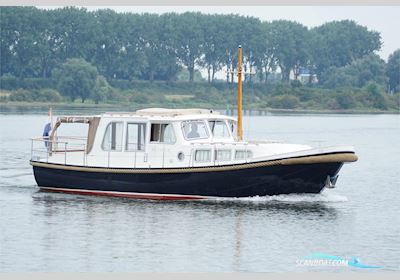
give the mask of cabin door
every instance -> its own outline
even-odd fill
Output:
[[[142,168],[147,166],[146,161],[147,160],[145,150],[146,123],[138,123],[128,122],[127,125],[126,135],[125,152],[126,159],[129,163],[129,166],[136,168]]]
[[[176,149],[175,145],[176,139],[172,123],[151,123],[150,140],[148,150],[148,162],[151,168],[166,168],[174,166],[177,160]]]

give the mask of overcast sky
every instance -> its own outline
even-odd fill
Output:
[[[154,13],[176,12],[181,13],[188,11],[199,11],[203,13],[214,14],[227,14],[232,13],[257,17],[264,21],[269,21],[277,19],[285,19],[297,21],[309,27],[317,26],[329,21],[335,20],[350,19],[354,20],[360,24],[368,27],[368,29],[377,31],[381,33],[383,43],[382,50],[378,53],[383,59],[387,60],[389,54],[395,50],[400,48],[400,6],[375,6],[371,7],[365,6],[335,6],[331,7],[327,6],[268,6],[209,6],[200,7],[190,6],[186,7],[182,6],[123,6],[105,7],[101,6],[95,7],[85,7],[89,10],[93,10],[101,8],[109,8],[119,12]]]

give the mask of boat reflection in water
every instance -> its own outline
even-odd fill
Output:
[[[103,249],[113,243],[118,248],[113,252],[120,252],[119,261],[133,266],[132,257],[137,256],[141,265],[153,264],[155,258],[169,265],[178,260],[184,263],[188,252],[197,252],[190,259],[208,267],[213,264],[217,266],[226,261],[236,271],[249,270],[249,259],[257,259],[257,254],[262,254],[263,270],[269,270],[267,266],[274,263],[275,252],[292,246],[291,241],[297,244],[307,244],[315,242],[315,234],[327,225],[331,225],[329,233],[342,217],[337,206],[333,205],[346,199],[325,193],[305,195],[285,195],[259,198],[176,201],[164,203],[148,200],[117,199],[93,196],[74,196],[40,191],[32,195],[37,212],[43,212],[46,216],[46,221],[53,222],[52,226],[44,227],[43,244],[50,246],[49,253],[68,246],[68,236],[73,233],[76,251],[80,252],[78,248],[87,247],[83,254],[96,252],[104,258]],[[304,240],[298,240],[291,236],[293,228],[303,227],[307,235]],[[155,256],[154,252],[165,252],[160,256]],[[88,259],[96,259],[96,255],[88,255]],[[206,257],[208,261],[202,264],[202,260]],[[47,241],[54,239],[52,244]]]

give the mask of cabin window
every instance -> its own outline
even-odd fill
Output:
[[[210,128],[215,138],[229,138],[230,136],[228,128],[225,122],[226,121],[217,120],[219,121],[209,121]]]
[[[168,143],[175,143],[176,140],[173,125],[170,123],[165,124],[160,124],[152,123],[151,126],[151,131],[150,140],[151,142]]]
[[[145,147],[145,137],[146,125],[143,123],[129,123],[127,124],[126,143],[126,150],[129,151],[144,151]]]
[[[208,134],[206,125],[204,121],[187,121],[182,123],[182,128],[183,134],[186,140],[192,140],[203,139],[208,138]]]
[[[229,128],[231,131],[232,135],[236,141],[238,140],[237,133],[237,123],[235,121],[231,120],[229,120],[228,123]]]
[[[252,153],[251,151],[241,150],[236,150],[235,155],[235,159],[238,160],[242,160],[250,158],[252,158]]]
[[[229,150],[216,150],[215,155],[215,160],[220,161],[230,161],[231,159],[231,151]]]
[[[123,123],[121,122],[111,122],[107,126],[102,145],[102,149],[104,150],[111,151],[121,151],[122,149],[122,145]]]
[[[209,162],[211,159],[211,151],[209,150],[196,150],[195,157],[195,161],[198,162]]]

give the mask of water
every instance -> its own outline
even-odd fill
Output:
[[[46,114],[21,114],[8,113],[0,115],[0,272],[21,271],[60,271],[64,272],[121,271],[203,271],[212,272],[227,271],[252,272],[309,271],[371,271],[367,269],[348,267],[312,267],[296,266],[296,260],[314,253],[324,253],[348,258],[354,256],[366,264],[383,266],[372,271],[400,271],[400,198],[399,194],[400,154],[400,117],[393,115],[279,115],[248,117],[244,119],[246,137],[276,139],[319,146],[341,144],[350,144],[355,146],[360,161],[343,167],[336,188],[317,195],[286,195],[237,199],[219,199],[215,201],[170,202],[82,196],[38,192],[29,163],[30,151],[29,137],[41,134],[43,127],[47,120]]]

